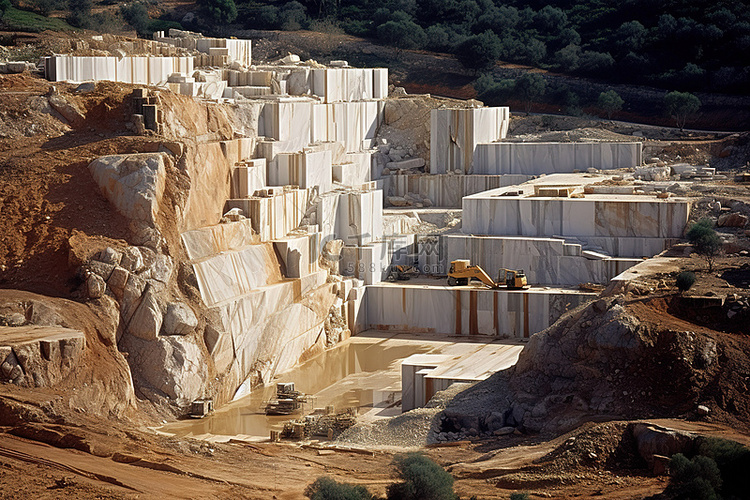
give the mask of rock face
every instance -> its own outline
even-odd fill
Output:
[[[750,359],[744,350],[719,338],[642,321],[644,317],[665,315],[664,306],[657,301],[653,305],[639,302],[628,304],[620,295],[598,300],[565,315],[551,327],[533,336],[521,354],[515,367],[496,374],[456,397],[443,415],[443,430],[451,430],[470,421],[478,422],[480,433],[490,433],[490,416],[497,412],[505,414],[504,424],[533,432],[559,432],[571,429],[594,416],[634,419],[655,416],[672,416],[695,412],[698,404],[718,404],[722,410],[746,421],[750,406],[749,398],[736,390],[736,372],[750,364]]]
[[[195,331],[198,324],[198,320],[190,307],[182,303],[172,303],[168,305],[166,314],[164,318],[163,328],[166,335],[187,335]]]
[[[172,165],[171,157],[165,153],[142,153],[127,155],[117,155],[102,157],[95,160],[89,165],[89,170],[107,198],[117,209],[121,213],[130,219],[153,225],[158,211],[158,206],[164,191],[165,185],[166,169]]]

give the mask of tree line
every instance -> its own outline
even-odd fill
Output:
[[[750,8],[745,2],[675,0],[656,2],[649,0],[626,0],[611,2],[606,0],[558,1],[553,5],[537,0],[297,0],[287,1],[241,0],[203,0],[204,4],[232,5],[237,9],[232,20],[248,28],[294,30],[308,28],[322,18],[349,34],[374,38],[400,49],[423,49],[454,54],[469,69],[479,73],[490,68],[499,60],[607,81],[642,84],[682,91],[708,91],[745,94],[750,86]],[[227,22],[228,18],[213,17],[212,22]],[[232,8],[224,8],[223,12],[232,13]]]

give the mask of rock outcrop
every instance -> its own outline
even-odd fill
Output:
[[[689,324],[679,320],[662,322],[669,317],[664,299],[627,302],[623,295],[599,299],[566,314],[551,327],[533,336],[513,368],[498,373],[456,397],[442,415],[442,431],[474,428],[481,434],[490,434],[499,426],[512,426],[528,432],[558,433],[569,430],[592,418],[617,418],[630,419],[698,415],[698,407],[722,414],[728,421],[747,420],[750,399],[736,387],[743,387],[740,375],[750,364],[748,354],[733,341],[697,327],[692,331],[685,329]],[[496,416],[503,414],[502,423]]]

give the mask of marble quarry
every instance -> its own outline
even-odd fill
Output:
[[[283,372],[351,335],[393,331],[481,338],[487,348],[462,361],[415,356],[404,362],[404,410],[424,404],[433,393],[457,381],[478,381],[515,363],[522,340],[550,326],[565,312],[595,297],[579,284],[605,284],[638,263],[680,240],[689,216],[689,200],[669,195],[657,171],[624,171],[642,166],[642,143],[521,143],[508,141],[509,107],[431,108],[429,123],[419,123],[430,151],[386,160],[398,164],[383,175],[382,157],[391,152],[382,129],[388,97],[388,69],[354,68],[339,60],[327,66],[290,55],[277,62],[251,65],[251,41],[203,37],[174,29],[139,48],[146,54],[105,57],[57,56],[44,61],[49,80],[113,80],[161,87],[141,104],[160,120],[154,131],[170,136],[158,153],[98,158],[89,169],[112,204],[140,229],[157,253],[166,240],[159,235],[160,210],[169,192],[167,178],[178,168],[190,180],[181,206],[174,208],[183,251],[160,252],[159,279],[135,276],[131,293],[155,317],[150,337],[134,339],[128,330],[121,345],[131,349],[130,365],[155,359],[150,353],[158,346],[165,361],[161,372],[148,376],[159,391],[181,401],[213,394],[222,403]],[[523,290],[491,289],[477,285],[449,287],[445,278],[451,260],[468,259],[495,277],[500,268],[525,269],[531,288]],[[164,331],[162,317],[177,308],[175,280],[189,280],[196,290],[195,325],[176,336]],[[192,129],[180,122],[181,111],[195,118],[219,108],[227,120],[230,140],[217,141],[207,127]],[[396,265],[415,266],[422,274],[408,281],[389,281]],[[170,92],[194,97],[169,107]],[[0,356],[10,357],[0,338]]]
[[[585,171],[590,168],[605,170],[636,167],[642,164],[642,142],[590,142],[550,143],[495,142],[490,144],[478,144],[474,150],[473,173],[494,175],[509,174],[534,175]]]

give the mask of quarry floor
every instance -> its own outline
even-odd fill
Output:
[[[322,451],[293,444],[204,443],[189,439],[165,438],[114,423],[91,423],[74,431],[85,441],[98,443],[98,455],[71,449],[58,448],[3,432],[0,436],[0,498],[40,499],[55,498],[209,498],[302,499],[304,488],[320,476],[329,476],[339,481],[366,485],[372,492],[383,495],[386,486],[395,480],[391,454],[383,452]],[[615,462],[606,467],[588,466],[583,456],[562,455],[559,451],[569,437],[576,436],[582,452],[612,448],[619,442],[624,423],[610,422],[588,425],[552,440],[541,440],[535,437],[513,436],[475,442],[459,442],[449,447],[426,449],[426,454],[449,470],[456,478],[455,491],[463,498],[507,498],[514,491],[526,491],[536,498],[585,498],[594,496],[620,500],[645,497],[666,487],[667,479],[627,469],[627,464]],[[726,426],[671,420],[653,420],[659,424],[750,443],[750,439]],[[97,456],[114,449],[123,450],[114,456]],[[540,464],[533,463],[545,457],[549,460]]]
[[[399,333],[366,331],[279,376],[264,387],[254,389],[252,393],[236,400],[203,419],[178,421],[159,428],[160,432],[216,442],[228,441],[234,437],[254,441],[267,441],[271,429],[281,430],[284,422],[292,418],[299,418],[303,412],[290,416],[266,416],[261,408],[274,395],[275,383],[294,382],[296,389],[313,397],[304,409],[304,415],[332,404],[339,411],[350,408],[356,409],[359,422],[394,416],[401,413],[401,361],[413,354],[447,354],[452,358],[441,365],[448,367],[462,364],[462,378],[484,379],[490,374],[485,369],[492,365],[492,372],[507,368],[514,364],[523,345],[521,341],[499,340],[485,336],[454,336],[439,334]],[[500,366],[495,361],[498,351],[508,351],[509,362]]]

